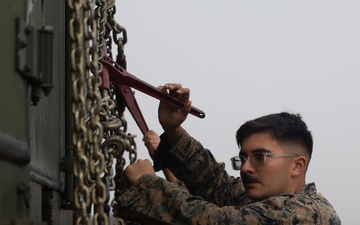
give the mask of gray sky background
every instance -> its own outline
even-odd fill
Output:
[[[116,19],[118,23],[125,27],[128,33],[128,42],[125,47],[129,72],[155,86],[170,82],[178,82],[191,89],[192,104],[206,112],[204,120],[190,115],[183,127],[194,137],[212,151],[218,161],[225,162],[228,172],[235,176],[239,175],[238,171],[232,171],[228,159],[238,153],[235,137],[235,133],[239,126],[246,121],[266,114],[284,111],[301,113],[314,137],[314,151],[306,182],[316,182],[318,191],[328,198],[340,215],[344,224],[360,224],[360,178],[359,174],[360,150],[360,108],[359,104],[360,88],[360,0],[274,1],[229,1],[202,0],[194,1],[187,0],[177,1],[145,0],[117,1]],[[135,90],[135,95],[149,127],[160,134],[162,130],[157,119],[158,101]],[[137,134],[138,158],[148,158],[147,152],[141,140],[142,134],[133,121],[131,115],[127,114],[129,125],[128,132]]]

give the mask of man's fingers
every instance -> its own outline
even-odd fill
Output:
[[[127,166],[125,170],[124,169],[124,174],[126,178],[130,184],[134,184],[139,178],[146,174],[155,174],[155,172],[151,163],[150,160],[146,159],[145,160],[139,159],[138,160],[131,164]]]
[[[188,88],[183,88],[181,84],[179,83],[166,83],[165,85],[157,87],[160,89],[164,92],[166,92],[171,95],[176,97],[186,102],[187,101],[189,100],[190,94],[190,89]]]

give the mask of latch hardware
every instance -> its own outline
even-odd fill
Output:
[[[26,25],[22,19],[18,18],[16,19],[17,35],[17,43],[16,47],[17,57],[16,69],[28,82],[31,86],[31,98],[32,104],[36,106],[42,95],[48,96],[53,86],[53,61],[54,33],[53,28],[49,26],[45,26],[37,30],[34,26]]]

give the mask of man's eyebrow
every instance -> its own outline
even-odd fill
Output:
[[[258,149],[254,149],[250,151],[250,154],[257,153],[271,153],[271,151],[267,149],[263,148],[256,148]],[[248,154],[244,154],[246,153],[240,151],[239,156],[245,156]]]
[[[257,148],[259,149],[255,149],[250,152],[255,153],[262,152],[260,153],[265,152],[272,152],[270,150],[263,148]]]

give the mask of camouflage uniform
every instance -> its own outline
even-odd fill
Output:
[[[154,175],[144,175],[126,192],[120,197],[121,217],[144,224],[192,224],[196,225],[209,224],[310,224],[342,224],[339,217],[332,206],[322,195],[318,194],[314,183],[307,184],[295,193],[285,194],[254,202],[247,198],[240,178],[235,178],[226,174],[224,163],[217,163],[211,153],[184,131],[178,143],[171,149],[163,135],[154,159],[154,167],[158,169],[169,168],[177,177],[185,183],[187,189],[175,183],[171,183]]]

